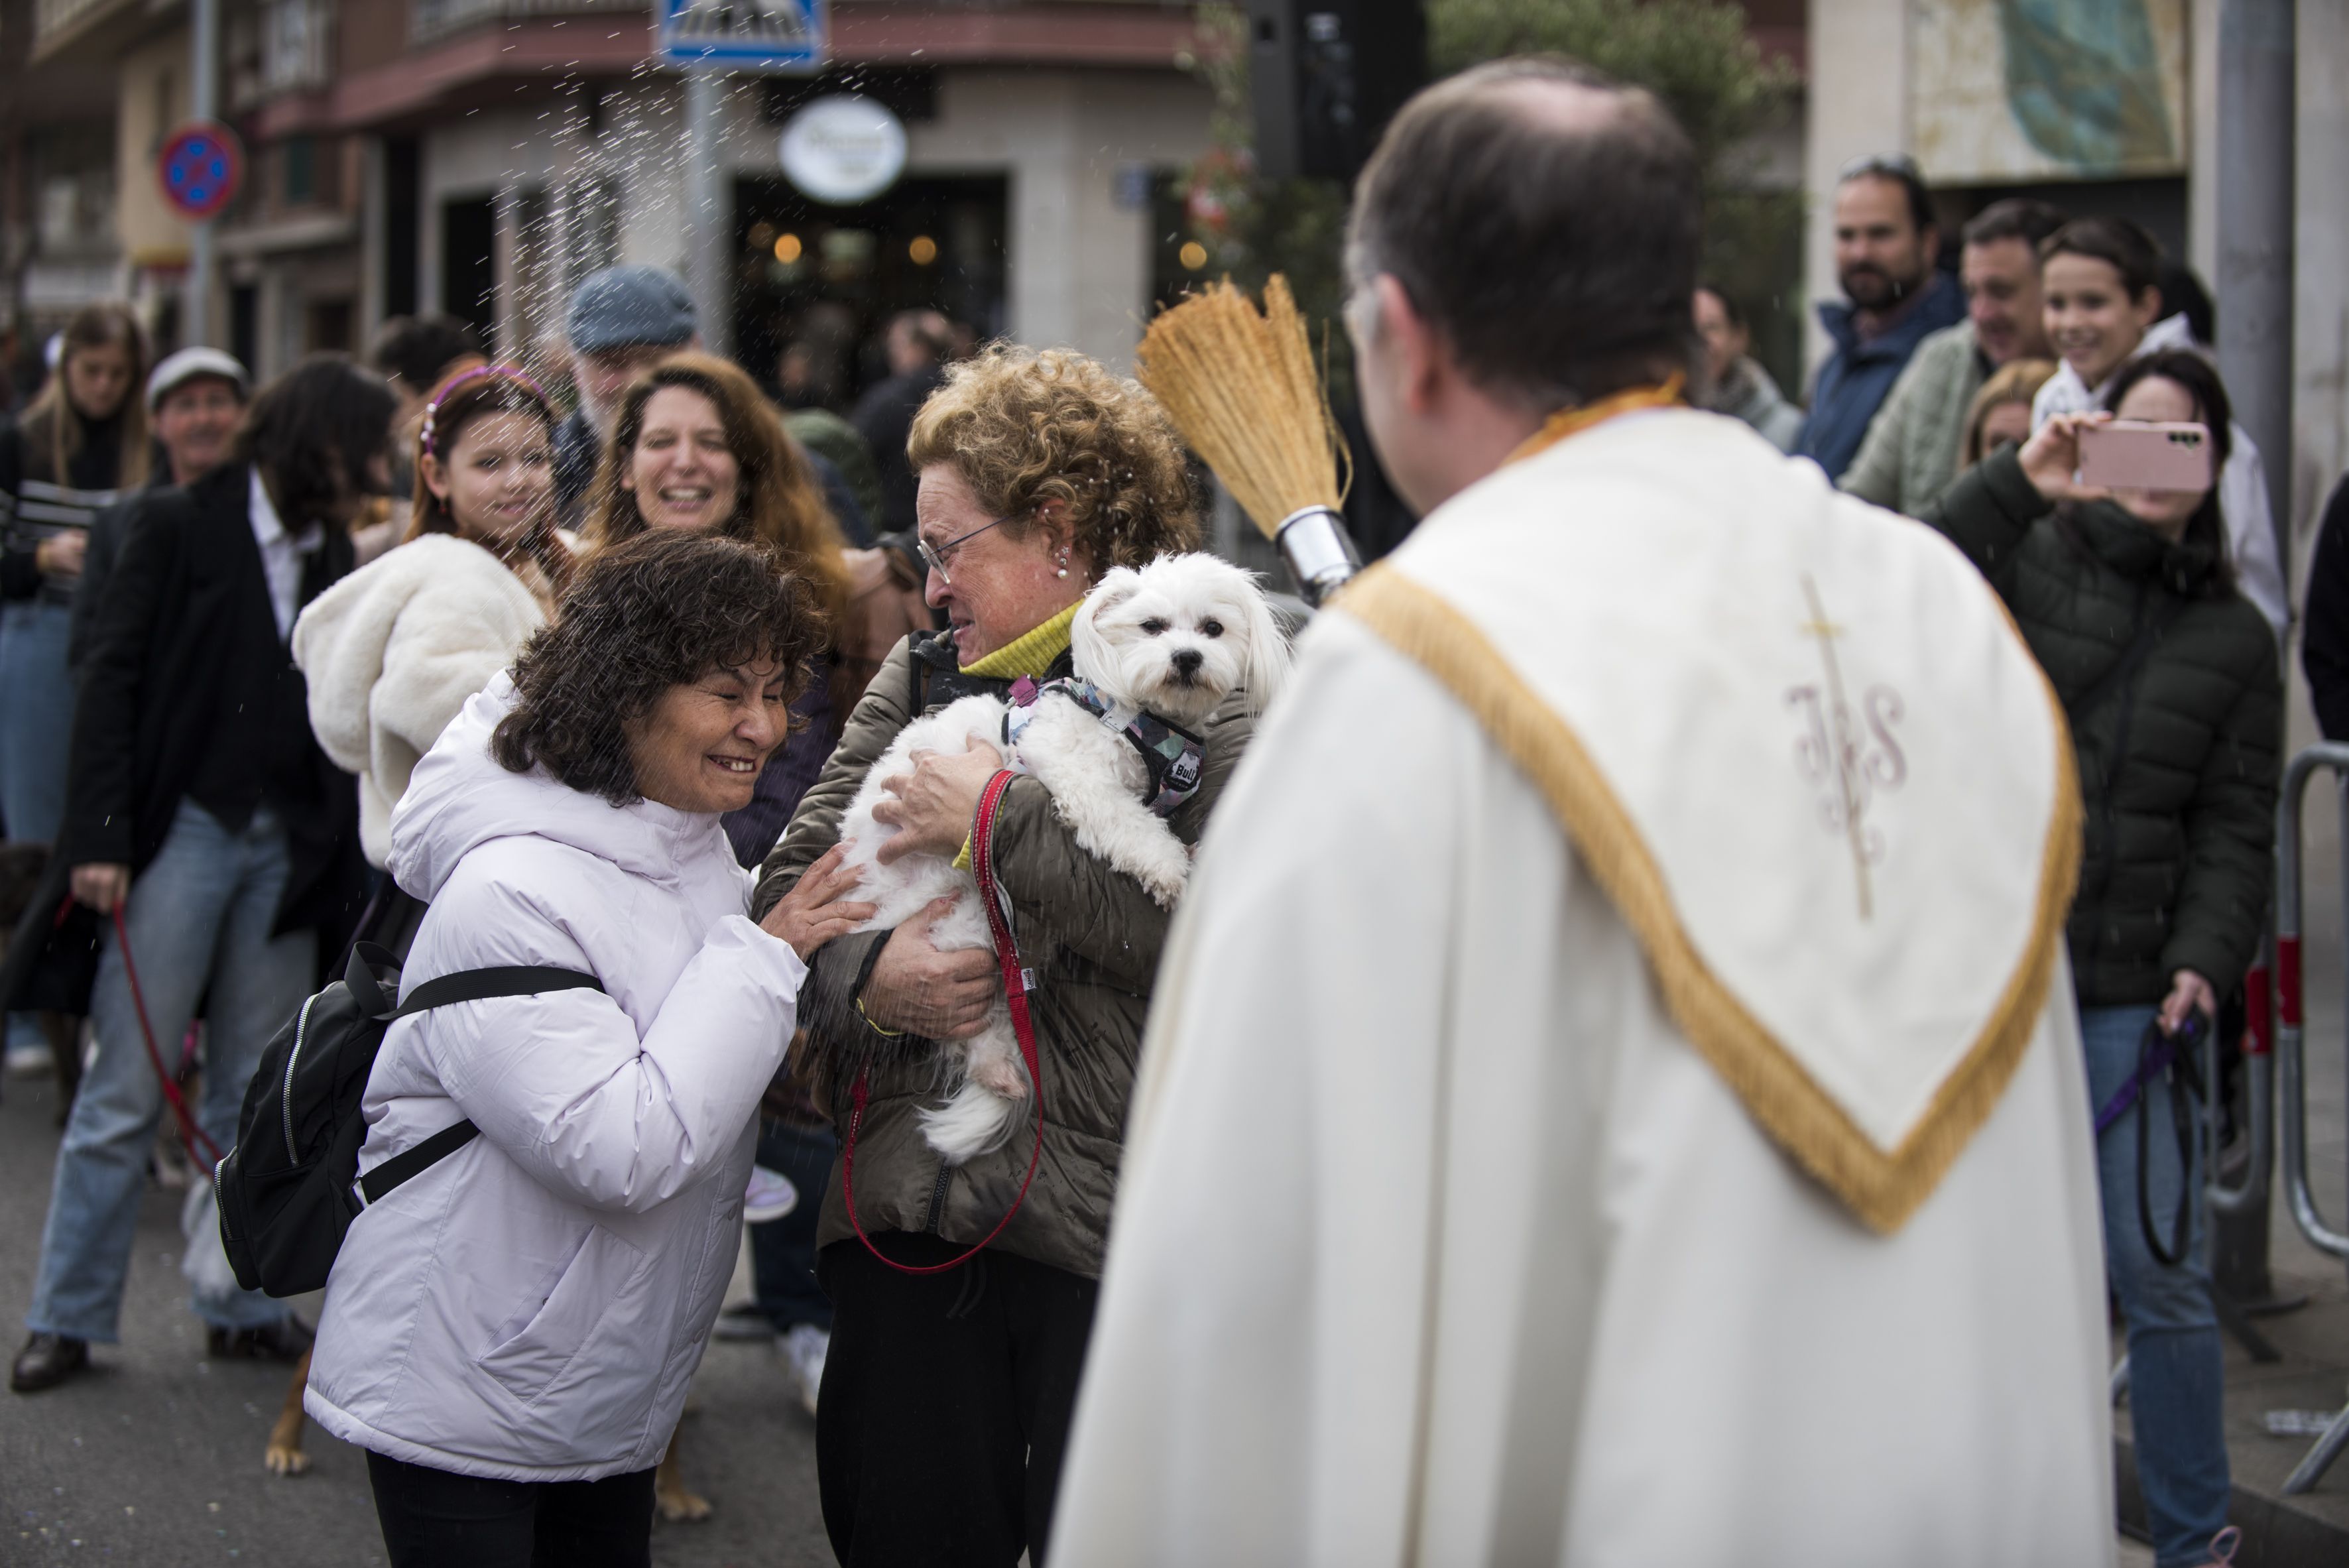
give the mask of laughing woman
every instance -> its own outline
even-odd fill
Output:
[[[750,378],[730,362],[701,353],[681,352],[665,359],[624,395],[599,472],[587,542],[592,550],[619,543],[650,529],[712,532],[761,545],[813,590],[836,634],[850,596],[842,538],[814,470]],[[821,766],[857,692],[834,690],[836,664],[826,652],[795,706],[795,728],[807,738],[776,754],[747,807],[728,816],[726,829],[744,866],[756,866],[775,841]]]
[[[854,879],[823,863],[756,923],[744,915],[751,888],[718,821],[746,802],[823,631],[808,592],[761,552],[725,539],[661,535],[603,552],[513,669],[470,701],[415,771],[392,822],[390,872],[428,903],[403,985],[484,965],[543,965],[593,973],[601,987],[449,1006],[393,1025],[367,1086],[363,1171],[466,1119],[481,1136],[357,1216],[331,1276],[305,1401],[313,1419],[367,1452],[370,1480],[393,1568],[556,1563],[584,1568],[639,1568],[649,1562],[654,1469],[675,1426],[737,1255],[755,1110],[791,1035],[807,959],[872,911],[838,898]]]

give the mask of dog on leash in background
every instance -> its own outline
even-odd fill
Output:
[[[930,926],[930,939],[941,950],[993,947],[975,879],[942,856],[916,853],[883,865],[877,852],[895,830],[874,817],[891,780],[911,771],[916,752],[962,752],[976,740],[1006,751],[1006,766],[1041,782],[1081,849],[1139,882],[1161,907],[1173,908],[1188,880],[1190,852],[1148,802],[1160,779],[1128,729],[1143,715],[1193,736],[1234,690],[1243,691],[1250,715],[1261,713],[1286,680],[1290,653],[1254,575],[1210,554],[1162,555],[1144,568],[1112,568],[1087,595],[1071,625],[1071,664],[1077,681],[1090,686],[1105,713],[1047,685],[1007,749],[1008,702],[988,695],[968,696],[907,726],[870,771],[842,822],[848,860],[864,872],[856,896],[878,905],[864,930],[890,930],[941,897],[954,896],[954,908]],[[940,1067],[951,1089],[946,1104],[922,1112],[925,1139],[951,1163],[959,1163],[999,1145],[1019,1121],[1030,1091],[1006,1004],[999,998],[983,1033],[967,1042],[941,1044]]]

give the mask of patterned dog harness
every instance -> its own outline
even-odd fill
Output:
[[[1170,815],[1198,792],[1203,770],[1203,743],[1200,738],[1145,711],[1123,714],[1090,682],[1064,677],[1041,684],[1025,676],[1012,685],[1004,727],[1005,744],[1016,747],[1020,733],[1034,716],[1039,697],[1048,692],[1063,696],[1124,737],[1137,750],[1148,774],[1147,808],[1161,818]]]

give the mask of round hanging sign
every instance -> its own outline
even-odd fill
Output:
[[[865,201],[889,188],[905,170],[909,145],[904,125],[888,108],[864,96],[837,95],[812,101],[794,115],[781,136],[780,155],[784,173],[802,192],[816,201],[835,206]]]
[[[213,121],[194,121],[179,128],[164,142],[158,155],[158,178],[166,201],[183,217],[196,222],[214,217],[227,206],[241,187],[244,160],[238,139],[230,128]]]

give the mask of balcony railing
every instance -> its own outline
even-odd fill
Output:
[[[33,48],[36,55],[65,35],[80,28],[105,12],[132,10],[138,0],[38,0],[35,9]]]
[[[411,0],[409,36],[412,44],[425,44],[486,21],[549,15],[626,13],[641,20],[651,14],[647,0]]]

